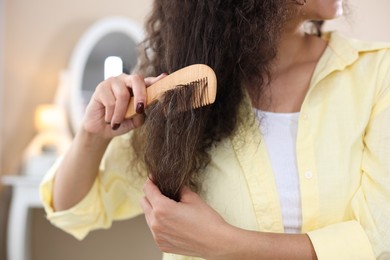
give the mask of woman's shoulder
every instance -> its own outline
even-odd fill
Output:
[[[389,96],[390,90],[390,42],[382,42],[368,41],[350,38],[344,36],[339,33],[331,33],[327,35],[329,38],[329,46],[332,50],[332,54],[329,56],[337,56],[336,60],[344,65],[340,73],[344,72],[348,75],[353,75],[354,79],[354,91],[359,87],[356,86],[362,86],[362,93],[368,94],[367,90],[372,89],[377,101],[379,97]]]
[[[378,41],[371,41],[348,37],[338,32],[329,32],[325,33],[323,37],[329,42],[329,46],[334,49],[338,50],[342,50],[346,48],[349,48],[357,52],[362,53],[368,52],[389,51],[390,49],[390,42]]]
[[[354,69],[361,72],[361,66],[364,66],[366,73],[376,75],[386,73],[390,70],[390,42],[379,42],[356,39],[347,37],[337,32],[330,32],[324,34],[323,38],[328,41],[328,50],[324,55],[323,61],[327,64],[325,65],[338,67],[342,71],[356,71]]]

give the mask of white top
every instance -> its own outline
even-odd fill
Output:
[[[285,233],[300,233],[302,224],[301,202],[299,182],[299,178],[296,159],[296,143],[298,124],[299,112],[295,113],[275,113],[262,111],[255,109],[257,117],[260,121],[260,130],[264,138],[265,143],[271,163],[279,196]]]

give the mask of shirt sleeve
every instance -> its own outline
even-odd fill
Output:
[[[114,220],[127,219],[142,213],[139,202],[143,195],[142,186],[145,179],[136,174],[129,173],[130,164],[129,149],[129,138],[125,137],[117,137],[112,140],[101,163],[99,173],[92,187],[88,193],[78,204],[67,210],[55,212],[52,207],[52,203],[53,181],[61,159],[53,166],[45,176],[40,186],[40,196],[49,221],[54,225],[80,240],[84,238],[90,231],[103,228],[109,228]],[[83,174],[81,168],[79,174]]]
[[[361,165],[361,171],[362,175],[360,187],[356,193],[351,203],[354,220],[344,223],[340,223],[317,230],[308,233],[319,259],[390,259],[390,141],[390,55],[388,55],[387,64],[383,64],[382,68],[388,68],[383,73],[379,73],[379,91],[377,91],[376,99],[366,131],[364,138],[364,150]]]

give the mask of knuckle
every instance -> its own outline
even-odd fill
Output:
[[[152,221],[150,224],[150,228],[153,232],[154,233],[156,234],[156,237],[158,237],[158,234],[161,232],[162,228],[159,222],[157,221]]]
[[[132,88],[135,89],[140,89],[140,84],[138,83],[143,83],[144,85],[144,79],[141,75],[137,74],[133,74],[129,76],[129,79],[132,84],[131,85]]]
[[[167,214],[166,214],[165,210],[160,208],[159,206],[158,208],[154,209],[154,215],[155,219],[161,220],[165,218]]]
[[[95,91],[96,92],[101,92],[104,87],[106,83],[107,82],[103,81],[101,82],[96,86]]]
[[[109,77],[105,80],[111,84],[115,82],[116,82],[117,78],[112,76]]]
[[[129,76],[131,80],[138,81],[142,80],[143,82],[143,77],[141,75],[137,74],[133,74]]]
[[[115,107],[115,101],[107,101],[107,104],[106,102],[105,106],[110,109],[114,109]]]
[[[98,84],[97,88],[100,88],[98,89],[103,90],[107,88],[110,88],[114,81],[115,80],[111,77],[109,78],[108,78]]]
[[[117,98],[123,100],[128,100],[130,98],[130,94],[127,88],[125,86],[124,88],[120,88],[122,89],[118,92],[118,94]]]
[[[108,91],[105,89],[107,89],[111,88],[115,81],[116,80],[112,77],[109,78],[105,80],[100,82],[96,87],[95,91],[102,92]]]

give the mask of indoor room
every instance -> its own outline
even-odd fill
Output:
[[[136,194],[131,200],[137,209],[127,209],[126,202],[120,207],[111,209],[121,196],[109,199],[105,197],[101,201],[112,200],[111,204],[100,206],[110,211],[106,216],[96,215],[94,222],[99,222],[96,226],[80,227],[76,224],[69,224],[69,219],[60,220],[61,212],[49,212],[54,203],[51,198],[52,186],[49,182],[58,166],[60,161],[64,162],[62,158],[69,158],[61,165],[62,169],[77,169],[78,173],[82,175],[87,166],[75,163],[67,163],[75,146],[72,142],[85,126],[86,119],[89,115],[87,111],[92,111],[92,103],[96,96],[97,86],[103,82],[109,82],[110,78],[117,77],[122,73],[131,74],[140,68],[140,57],[147,57],[153,61],[155,52],[158,57],[165,57],[167,62],[153,63],[154,72],[159,74],[147,74],[148,70],[144,70],[143,76],[151,78],[142,83],[146,86],[170,76],[177,70],[171,68],[184,67],[178,64],[208,63],[216,71],[218,84],[230,81],[228,68],[225,72],[219,69],[226,60],[220,56],[227,57],[238,50],[241,51],[245,47],[230,50],[226,47],[226,53],[211,48],[217,46],[235,46],[241,43],[239,39],[235,42],[224,41],[224,37],[229,33],[222,34],[220,39],[209,46],[204,43],[208,50],[203,52],[200,59],[194,58],[197,53],[198,47],[203,45],[196,42],[200,38],[209,39],[205,31],[213,32],[214,26],[208,27],[208,22],[217,24],[219,20],[196,13],[203,8],[207,10],[207,1],[199,1],[196,11],[192,12],[188,9],[183,8],[182,15],[187,15],[187,21],[182,17],[184,23],[178,22],[175,27],[170,19],[176,19],[180,22],[180,13],[177,6],[192,2],[195,7],[197,1],[183,0],[179,1],[145,0],[141,1],[131,0],[102,0],[96,1],[56,0],[52,1],[46,0],[29,1],[25,0],[0,0],[0,175],[0,260],[82,260],[86,259],[103,260],[107,259],[114,260],[128,259],[133,260],[150,260],[165,259],[201,259],[208,258],[213,259],[210,252],[203,252],[188,251],[173,247],[171,256],[163,253],[165,247],[154,240],[158,237],[158,230],[150,229],[151,222],[150,211],[153,207],[149,195],[150,191],[146,189],[146,197],[142,193],[143,182],[140,186],[140,190],[133,191],[132,181],[122,176],[121,182],[130,184],[127,192]],[[319,259],[326,254],[328,248],[322,247],[320,241],[318,248],[316,243],[322,239],[322,233],[315,231],[332,223],[346,223],[347,220],[358,223],[359,229],[355,232],[366,233],[356,244],[363,243],[361,255],[366,253],[374,259],[390,259],[390,244],[378,242],[381,234],[372,234],[371,229],[374,225],[377,231],[381,229],[379,224],[375,226],[384,216],[388,210],[383,212],[383,215],[367,217],[365,210],[378,212],[377,208],[373,209],[365,204],[360,205],[356,194],[372,188],[370,181],[375,182],[376,180],[367,169],[372,166],[375,170],[382,171],[385,175],[378,177],[378,183],[390,181],[390,136],[386,134],[385,127],[390,134],[390,116],[383,115],[385,110],[390,115],[390,105],[385,102],[390,101],[390,89],[390,66],[387,72],[380,62],[371,61],[364,54],[360,54],[363,60],[360,68],[353,71],[353,76],[358,78],[354,82],[361,85],[366,84],[360,78],[365,73],[370,73],[377,77],[378,82],[389,80],[388,88],[380,92],[372,101],[384,97],[380,107],[374,105],[366,110],[373,111],[367,114],[367,119],[362,112],[361,121],[353,121],[355,111],[361,111],[353,107],[337,110],[331,102],[343,103],[346,94],[349,100],[356,96],[343,91],[344,97],[333,98],[334,93],[323,88],[316,94],[323,93],[322,97],[316,96],[309,102],[301,96],[302,110],[294,109],[296,103],[274,107],[273,114],[280,110],[282,114],[287,112],[297,116],[300,126],[293,131],[298,134],[297,145],[298,160],[292,160],[298,163],[297,182],[302,189],[298,201],[300,211],[298,228],[303,232],[296,232],[298,244],[298,235],[308,234],[313,244],[306,244]],[[246,175],[245,171],[257,167],[257,163],[251,163],[247,152],[242,162],[237,151],[241,148],[235,148],[234,136],[236,132],[223,129],[224,122],[214,124],[215,128],[210,134],[213,145],[209,145],[205,153],[211,154],[208,162],[206,158],[204,169],[211,168],[210,172],[223,171],[223,166],[233,172],[235,168],[242,169],[243,174],[236,177],[226,176],[216,177],[205,175],[205,185],[201,188],[206,190],[204,197],[200,196],[209,206],[213,213],[218,212],[226,222],[243,229],[256,231],[258,227],[263,231],[279,233],[282,221],[277,222],[278,217],[273,218],[276,224],[261,228],[262,223],[267,224],[268,219],[262,215],[266,210],[262,211],[261,206],[252,201],[254,196],[267,197],[271,193],[269,201],[263,201],[263,206],[267,204],[272,205],[272,199],[283,198],[281,191],[277,192],[278,179],[273,190],[264,189],[252,190],[259,183],[269,181],[269,177],[259,178],[250,175]],[[342,15],[336,13],[334,19],[318,16],[323,20],[327,20],[321,26],[321,37],[312,36],[322,40],[324,45],[320,55],[325,55],[331,50],[333,45],[325,46],[333,31],[337,31],[340,39],[356,39],[359,43],[350,40],[352,46],[363,49],[359,53],[377,52],[386,57],[383,50],[387,48],[390,54],[390,0],[376,0],[372,1],[358,0],[337,1],[333,0],[291,0],[298,9],[303,8],[298,13],[310,20],[301,25],[306,34],[318,35],[316,23],[311,23],[311,12],[305,10],[317,4],[319,12],[326,13],[320,3],[325,4],[329,2],[343,2]],[[349,174],[355,166],[337,167],[330,163],[314,161],[307,166],[304,161],[312,156],[319,160],[325,156],[329,150],[334,149],[328,144],[330,139],[335,143],[340,142],[340,155],[329,154],[329,159],[345,158],[340,160],[355,162],[360,172],[359,177],[346,177],[341,180],[330,181],[330,177],[322,176],[320,171],[339,173],[345,170]],[[115,122],[116,119],[107,117],[108,111],[114,115],[114,110],[107,110],[108,105],[104,110],[105,122],[113,136],[119,133],[126,133],[131,130],[123,130],[127,123],[131,122],[131,129],[136,127],[136,116],[126,121]],[[240,24],[252,23],[249,18],[249,7],[235,7],[234,11],[220,14],[224,11],[215,10],[209,12],[225,18],[230,15],[236,19],[242,19]],[[242,64],[241,60],[250,59],[250,52],[246,52],[232,63],[235,71],[244,82],[253,70]],[[373,205],[377,202],[385,208],[390,208],[390,182],[377,189],[388,193],[367,200],[369,205]],[[126,84],[131,93],[129,97],[134,95],[135,115],[144,115],[144,103],[135,101],[140,92],[134,86],[138,84],[134,78],[129,79],[133,85]],[[365,147],[371,142],[379,142],[378,146],[379,154],[371,154],[367,160],[372,160],[385,157],[386,152],[388,160],[382,160],[382,164],[377,165],[370,161],[361,167],[360,163],[365,160],[365,150],[374,151],[378,150]],[[101,183],[105,183],[105,187],[96,188],[96,196],[109,196],[114,192],[117,179],[108,181],[104,174]],[[322,120],[330,120],[331,116],[322,111],[329,109],[337,119],[347,112],[354,115],[348,118],[352,121],[344,124],[342,119],[332,125],[323,125]],[[315,219],[315,214],[311,210],[320,212],[327,209],[332,212],[331,204],[336,204],[341,208],[345,206],[346,210],[331,214],[335,219],[326,215],[310,222],[311,216]],[[342,198],[323,199],[324,194],[324,188],[333,185],[339,188]],[[384,121],[379,138],[369,136],[370,122],[378,123]],[[285,38],[284,32],[276,25],[269,30],[277,30],[281,37],[276,36],[271,40],[258,40],[259,44],[281,40],[281,47]],[[151,31],[156,33],[151,42],[155,44],[148,51],[139,48],[147,36],[148,38]],[[300,158],[300,149],[306,149],[311,143],[302,139],[299,146],[299,140],[306,137],[316,140],[323,138],[327,140],[322,143],[313,140],[313,151],[303,152]],[[168,24],[169,28],[160,28],[164,23],[159,20],[149,23],[149,31],[145,29],[145,24],[152,15],[158,16]],[[343,145],[355,149],[361,148],[362,154],[343,155]],[[354,65],[346,64],[332,70],[329,76],[334,76],[341,70],[353,69]],[[97,208],[90,192],[81,203],[92,203],[84,207]],[[239,34],[250,31],[237,27],[229,34],[245,39]],[[313,93],[308,90],[315,80],[305,79],[301,80],[306,82],[304,93]],[[352,101],[345,101],[345,105],[349,105],[364,104],[363,97]],[[227,105],[229,101],[218,103],[221,99],[218,93],[222,88],[218,85],[215,104]],[[356,134],[347,134],[347,130],[338,136],[338,132],[344,127],[350,129],[356,129]],[[125,165],[118,167],[115,163],[107,162],[109,169],[127,169]],[[339,59],[347,62],[350,57],[342,51],[338,51]],[[305,209],[314,199],[304,200],[312,196],[318,199],[318,205]],[[320,68],[310,62],[312,69],[307,72],[309,77]],[[82,153],[75,160],[88,160],[90,153]],[[353,187],[343,188],[342,182],[350,178]],[[177,192],[183,192],[183,187],[192,185],[192,178],[183,184]],[[194,106],[200,106],[208,111],[209,104],[192,105],[191,111],[197,111]],[[275,14],[280,15],[282,24],[292,13],[287,11],[285,15]],[[307,182],[316,180],[320,188],[316,190]],[[315,127],[315,113],[321,113],[322,118]],[[179,150],[188,151],[183,143],[177,139]],[[271,62],[264,75],[278,66]],[[73,192],[77,194],[80,189],[76,188],[68,188],[69,197]],[[179,161],[187,163],[187,157],[178,153]],[[345,250],[344,259],[356,259]],[[385,233],[382,238],[390,238],[389,224]],[[363,183],[367,178],[369,187],[360,187],[359,182]],[[193,161],[203,160],[202,154],[197,154]],[[153,9],[154,2],[160,2],[162,7]],[[195,234],[198,229],[195,225],[188,229]],[[260,259],[255,257],[251,258],[244,253],[241,259]],[[72,221],[83,210],[73,212]],[[190,20],[198,16],[202,17],[198,23]],[[229,159],[234,153],[237,158],[237,163]],[[256,111],[264,111],[263,107],[254,105]],[[319,42],[316,48],[312,47],[314,52],[323,46]],[[382,116],[381,120],[370,119],[376,115]],[[184,58],[166,58],[168,56],[173,56],[176,54]],[[261,154],[263,150],[254,149],[254,154]],[[239,96],[249,100],[248,96],[240,92]],[[285,219],[284,212],[281,208],[280,219]],[[251,212],[243,218],[239,212]],[[157,35],[159,29],[167,35],[163,36]],[[175,34],[184,35],[182,39],[176,39]],[[234,140],[227,144],[223,142],[226,138]],[[154,175],[147,180],[151,182],[157,179]],[[189,162],[188,164],[197,170],[203,167],[194,166]],[[127,184],[121,184],[120,189],[127,189]],[[203,223],[201,216],[196,215],[199,223]],[[214,1],[216,7],[220,1],[208,0],[210,4]],[[267,82],[268,78],[260,78],[259,82]],[[354,227],[347,226],[345,230],[350,230],[355,231]],[[272,171],[263,170],[266,177]],[[233,204],[236,212],[229,212]],[[219,150],[219,141],[225,149]],[[292,69],[288,77],[293,77],[294,73]],[[220,136],[211,135],[217,132],[221,132]],[[375,42],[375,47],[371,47],[369,43]],[[235,1],[226,1],[233,6]],[[270,22],[276,19],[269,15]],[[279,151],[274,153],[281,159]],[[225,257],[216,259],[238,259]],[[263,159],[258,160],[261,168]],[[365,134],[369,135],[368,140],[364,139]],[[175,48],[167,46],[175,43]],[[292,100],[287,96],[282,96],[287,100]],[[48,204],[41,202],[47,198]],[[362,251],[372,246],[372,250]],[[293,81],[284,79],[283,83]],[[365,194],[360,194],[361,198],[365,198]],[[334,229],[343,231],[343,227]],[[276,8],[269,4],[269,9]],[[239,104],[236,99],[232,104]],[[116,156],[116,151],[109,151]],[[102,151],[99,161],[104,156]],[[80,219],[87,218],[80,214]],[[177,12],[169,16],[173,10]],[[220,118],[214,115],[211,110],[210,115]],[[99,167],[99,163],[95,163],[95,167]],[[152,191],[156,186],[149,187]],[[326,106],[329,102],[329,108],[320,106]],[[204,124],[210,124],[210,119]],[[278,168],[272,164],[272,169]],[[162,115],[166,116],[163,108]],[[148,111],[145,124],[149,116]],[[340,202],[346,200],[345,205]],[[354,204],[350,208],[348,203]],[[146,210],[147,218],[143,214]],[[310,227],[309,223],[316,223]],[[348,236],[339,235],[347,239]],[[325,257],[324,259],[338,259]],[[158,161],[157,154],[154,160]],[[188,258],[181,255],[190,255]],[[316,62],[320,59],[318,54]],[[190,137],[192,132],[187,132]],[[269,210],[274,209],[269,205]],[[213,229],[207,228],[212,233]],[[214,54],[216,58],[210,58]],[[336,247],[332,251],[340,249]],[[316,139],[315,134],[320,136]],[[208,240],[205,235],[204,241]],[[327,64],[324,59],[322,63]],[[126,142],[128,148],[130,143]],[[143,61],[147,65],[151,65]]]

